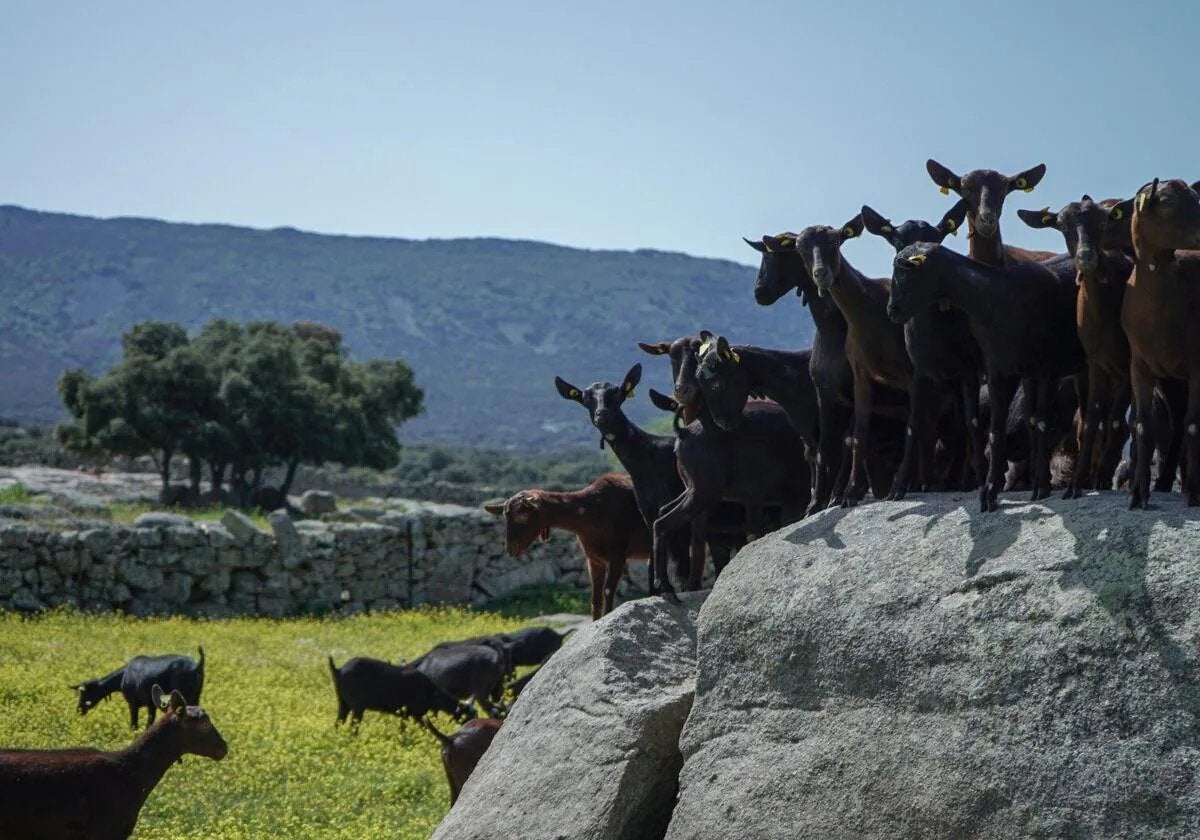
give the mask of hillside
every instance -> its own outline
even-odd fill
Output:
[[[578,384],[621,377],[633,361],[648,361],[644,385],[668,388],[667,363],[641,355],[634,342],[672,338],[705,327],[738,341],[788,347],[808,346],[812,328],[806,312],[792,299],[766,309],[755,304],[751,292],[755,271],[735,263],[656,251],[589,251],[533,242],[491,239],[411,240],[321,235],[287,229],[260,230],[221,225],[193,225],[132,218],[102,219],[0,207],[0,416],[53,422],[62,416],[54,382],[63,369],[78,365],[97,372],[117,359],[119,334],[132,323],[148,319],[175,320],[193,328],[213,318],[321,321],[340,329],[354,358],[402,357],[412,365],[426,394],[427,414],[404,427],[403,439],[540,450],[596,442],[580,410],[561,401],[551,383],[556,373]],[[639,420],[653,416],[642,387],[634,414]]]

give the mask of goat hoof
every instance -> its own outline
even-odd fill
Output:
[[[662,597],[669,602],[675,605],[680,605],[681,601],[676,593],[673,589],[665,588],[662,593]]]

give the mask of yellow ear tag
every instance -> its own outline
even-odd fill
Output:
[[[734,363],[740,363],[740,355],[735,352],[731,352],[731,357]]]
[[[1119,220],[1123,218],[1123,210],[1119,207],[1114,207],[1110,212],[1110,218],[1113,220]]]
[[[889,233],[893,231],[892,226],[884,224],[886,225],[881,226],[880,230],[885,233]]]
[[[1054,220],[1054,216],[1049,214],[1045,214],[1047,215],[1043,215],[1041,220],[1043,224],[1049,224]]]
[[[1026,187],[1022,190],[1028,193],[1032,192],[1035,188],[1031,186],[1032,187]]]
[[[1136,206],[1138,211],[1140,212],[1144,211],[1147,201],[1147,197],[1145,193],[1140,193],[1137,199]]]
[[[947,218],[945,222],[947,228],[950,233],[956,235],[957,227],[957,223],[953,219]]]
[[[948,187],[944,186],[940,186],[939,188],[940,192],[944,195],[948,195],[950,191]]]
[[[707,342],[702,343],[698,351],[698,355],[702,356],[706,354],[710,347],[710,341],[705,341]]]
[[[580,397],[580,392],[576,389],[572,389],[569,391],[569,395],[574,398]]]
[[[779,247],[789,247],[793,244],[792,240],[786,237],[781,237],[778,242]]]
[[[635,390],[632,385],[626,388],[626,394],[627,398],[632,398],[634,394]]]
[[[844,238],[851,238],[856,237],[857,233],[853,227],[848,225],[842,229],[842,234]]]
[[[919,265],[923,264],[926,260],[926,256],[921,254],[917,254],[912,256],[908,258],[908,262],[914,265]]]

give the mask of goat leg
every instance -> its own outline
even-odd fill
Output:
[[[990,453],[987,478],[980,488],[979,495],[981,512],[995,512],[998,508],[998,495],[1004,484],[1007,464],[1006,453],[1006,427],[1009,408],[1016,388],[1016,380],[990,370],[988,376],[991,407],[989,443]]]
[[[1134,398],[1135,412],[1135,435],[1136,447],[1135,470],[1131,480],[1130,509],[1148,509],[1150,492],[1150,463],[1153,457],[1155,446],[1151,409],[1154,381],[1149,371],[1135,359],[1131,366],[1131,381]]]
[[[1112,490],[1115,473],[1122,456],[1125,444],[1129,437],[1129,427],[1126,419],[1130,404],[1130,391],[1127,375],[1108,378],[1111,392],[1107,407],[1107,415],[1104,420],[1105,426],[1105,434],[1102,445],[1103,448],[1095,486],[1102,490]]]

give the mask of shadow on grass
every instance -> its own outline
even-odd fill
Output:
[[[522,588],[480,607],[479,611],[497,614],[508,618],[531,619],[538,616],[559,613],[590,615],[590,601],[587,592],[563,585],[539,584]]]

